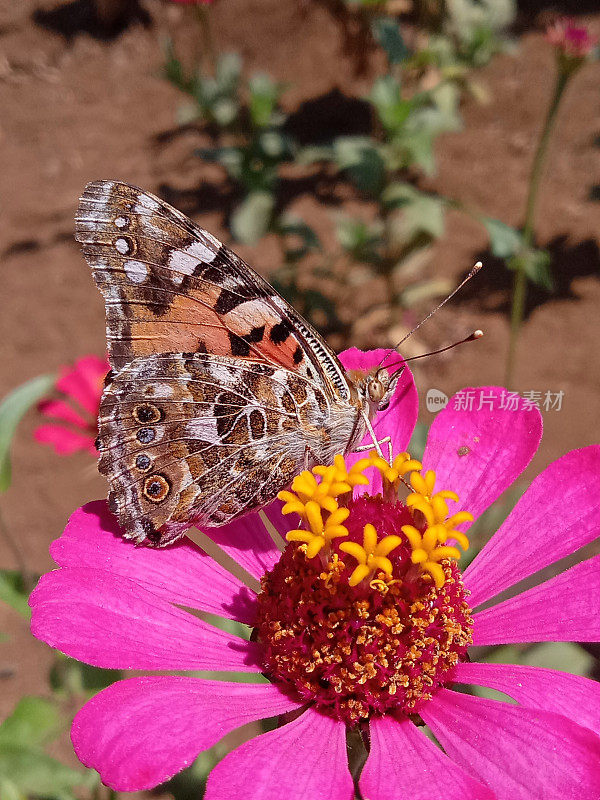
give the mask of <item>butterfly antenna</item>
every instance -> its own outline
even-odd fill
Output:
[[[448,296],[411,330],[403,337],[393,349],[399,353],[400,346],[422,326],[426,322],[450,300],[461,290],[464,285],[480,271],[483,265],[479,260],[473,267],[469,273],[464,279]],[[459,342],[455,344],[436,352],[441,352],[464,342]],[[390,355],[390,354],[387,354],[380,363],[381,366]],[[463,341],[470,341],[470,338]]]
[[[423,358],[441,353],[468,342],[474,341],[484,336],[483,331],[478,329],[463,339],[459,341],[434,351],[411,357],[404,360],[404,363],[406,363]]]

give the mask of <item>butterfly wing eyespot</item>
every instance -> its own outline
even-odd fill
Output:
[[[135,406],[132,413],[135,420],[141,424],[157,423],[162,417],[162,412],[158,407],[150,403],[142,403],[136,406]]]
[[[152,460],[146,453],[141,453],[136,456],[135,463],[136,468],[141,472],[147,472],[152,465]]]
[[[143,485],[143,495],[152,502],[159,503],[166,499],[169,493],[171,487],[169,482],[165,476],[161,474],[153,474],[145,479]]]
[[[100,455],[99,468],[109,481],[112,506],[127,536],[139,543],[160,547],[178,539],[190,526],[218,526],[269,503],[303,468],[308,440],[318,459],[339,451],[337,419],[329,423],[330,403],[324,391],[298,375],[261,363],[200,354],[164,354],[134,360],[119,372],[102,398],[99,420]],[[146,401],[148,387],[152,387],[153,402]]]
[[[136,437],[139,442],[143,444],[150,444],[154,440],[156,436],[156,431],[152,428],[145,427],[139,429],[136,434]]]

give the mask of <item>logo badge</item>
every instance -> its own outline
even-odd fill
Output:
[[[447,395],[440,390],[432,388],[427,391],[426,398],[426,406],[428,411],[432,413],[436,413],[442,410],[448,403],[449,399]]]

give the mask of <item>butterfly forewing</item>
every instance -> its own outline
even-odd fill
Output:
[[[260,360],[285,367],[326,386],[327,390],[347,399],[349,394],[343,370],[337,358],[321,338],[270,285],[229,249],[178,211],[152,195],[124,183],[102,181],[88,184],[80,202],[76,218],[76,238],[82,243],[84,255],[92,267],[95,279],[105,298],[109,355],[113,368],[119,369],[134,358],[164,352],[208,352],[213,354]]]

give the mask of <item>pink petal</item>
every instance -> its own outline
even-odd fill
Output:
[[[406,451],[418,417],[418,395],[410,369],[405,367],[388,409],[378,413],[373,425],[374,430],[379,440],[390,436],[393,446],[393,455]],[[380,349],[364,352],[353,347],[339,354],[340,361],[346,370],[357,369],[368,371],[385,359],[383,366],[392,373],[405,363],[401,356],[392,350]],[[381,476],[374,470],[370,470],[372,483],[371,487],[359,487],[355,494],[361,494],[367,491],[374,493],[381,491]],[[363,457],[366,453],[356,453],[345,457],[348,468]],[[372,444],[372,438],[368,433],[362,440],[361,445]],[[386,457],[389,451],[386,444],[382,448]]]
[[[56,384],[56,388],[77,401],[81,407],[91,414],[93,418],[97,417],[104,378],[110,368],[107,362],[94,356],[87,356],[76,361],[72,369],[63,368],[62,374]]]
[[[70,430],[59,425],[41,425],[34,432],[34,436],[35,440],[41,443],[52,445],[59,455],[69,455],[80,450],[86,450],[96,454],[94,439],[90,434],[86,435]]]
[[[600,797],[600,738],[590,731],[557,714],[474,697],[442,689],[420,712],[449,757],[491,788],[498,800],[575,800]]]
[[[204,533],[251,575],[257,579],[261,578],[264,573],[272,568],[282,555],[267,530],[258,513],[252,513],[221,527],[202,529]]]
[[[504,693],[522,705],[560,714],[585,727],[600,734],[600,683],[587,678],[554,670],[528,666],[472,662],[474,663],[458,663],[453,678],[456,682],[493,688]]]
[[[600,554],[577,565],[557,576],[516,596],[474,615],[474,646],[522,642],[559,641],[600,641]]]
[[[371,800],[390,800],[394,798],[406,798],[412,800],[476,800],[495,800],[495,795],[486,787],[474,779],[454,763],[407,719],[397,720],[390,717],[373,718],[370,723],[371,749],[360,779],[362,796]]]
[[[526,401],[520,398],[518,410],[512,411],[499,409],[504,389],[497,387],[464,388],[463,393],[474,392],[475,400],[472,411],[455,410],[458,394],[451,398],[447,406],[436,417],[430,429],[423,459],[424,468],[436,471],[438,480],[435,489],[454,490],[461,500],[450,511],[466,510],[471,512],[476,518],[506,490],[526,467],[537,450],[541,438],[542,424],[540,412],[534,407],[525,411]],[[494,405],[491,409],[484,403],[482,410],[477,410],[480,401],[488,399]],[[468,528],[468,523],[460,528]]]
[[[116,576],[125,577],[168,601],[253,625],[255,621],[255,594],[239,580],[218,564],[187,538],[163,550],[137,546],[121,538],[117,519],[109,510],[106,501],[94,501],[73,513],[62,536],[51,545],[50,554],[60,567],[88,567],[107,571]]]
[[[506,588],[566,556],[595,539],[600,533],[600,522],[597,511],[597,499],[600,495],[600,446],[595,445],[571,452],[554,462],[534,480],[499,530],[477,556],[464,574],[465,584],[471,591],[470,604],[475,607]]]
[[[231,800],[238,797],[247,800],[329,800],[350,800],[354,797],[353,782],[348,769],[346,752],[345,725],[310,709],[295,720],[281,727],[250,740],[226,756],[212,771],[208,780],[204,800]]]
[[[38,404],[38,409],[42,415],[51,418],[57,419],[87,430],[91,422],[75,411],[73,408],[63,401],[59,400],[44,400]]]
[[[58,569],[43,576],[30,597],[32,612],[31,631],[37,638],[77,659],[103,668],[177,670],[233,670],[243,672],[258,671],[256,645],[224,632],[171,605],[159,596],[128,579],[103,570],[83,568]]]
[[[294,710],[300,706],[270,684],[231,683],[172,676],[154,676],[133,678],[115,683],[92,698],[75,716],[71,735],[75,751],[82,764],[98,771],[104,784],[118,791],[136,791],[149,789],[165,781],[190,764],[200,752],[210,747],[232,730],[254,720],[275,716]]]

